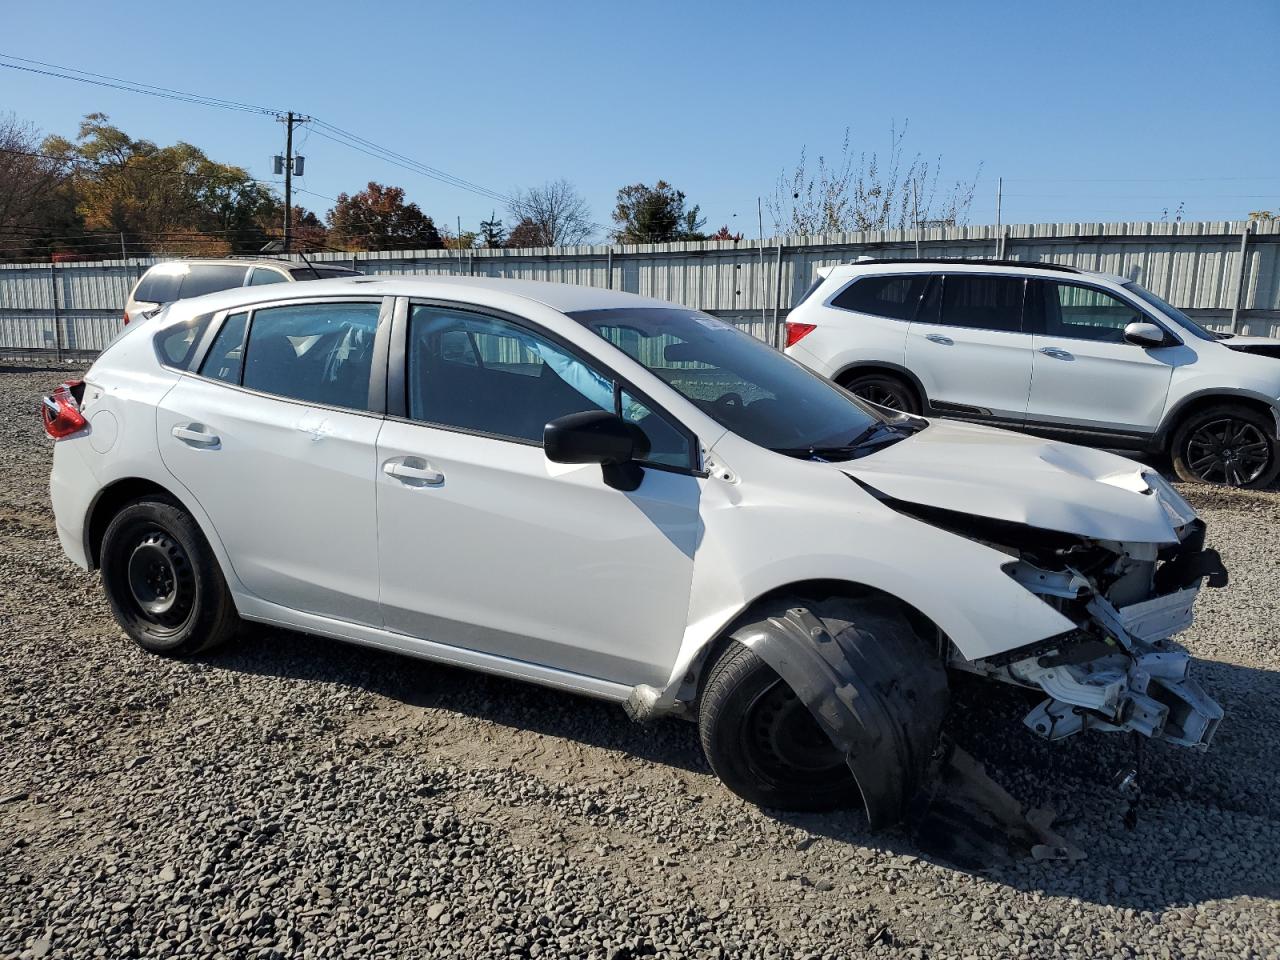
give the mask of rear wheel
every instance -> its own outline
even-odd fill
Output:
[[[1246,488],[1258,488],[1268,486],[1280,471],[1280,453],[1275,435],[1276,427],[1274,419],[1248,407],[1225,404],[1207,408],[1188,417],[1174,433],[1170,452],[1174,471],[1182,480]]]
[[[194,520],[181,507],[169,501],[151,498],[128,503],[115,515],[104,533],[101,552],[101,572],[103,585],[115,619],[133,640],[148,651],[175,656],[188,656],[210,649],[234,636],[240,622],[217,561]]]
[[[914,389],[902,379],[892,375],[876,372],[858,373],[856,371],[840,379],[840,385],[859,398],[892,410],[915,414],[920,413],[920,403]]]

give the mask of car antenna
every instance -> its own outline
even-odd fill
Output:
[[[284,251],[283,242],[278,239],[274,239],[265,244],[261,251],[263,253],[280,253]],[[318,271],[302,252],[298,250],[298,255],[313,274],[315,279],[322,279]]]

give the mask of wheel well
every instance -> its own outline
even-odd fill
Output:
[[[1167,449],[1179,427],[1191,417],[1208,408],[1218,406],[1235,406],[1247,408],[1264,416],[1273,416],[1273,408],[1265,401],[1252,397],[1233,394],[1210,394],[1193,398],[1175,410],[1161,432],[1159,445],[1162,450]]]
[[[127,478],[115,482],[104,489],[93,503],[86,526],[87,552],[91,569],[98,567],[103,536],[112,519],[125,504],[145,496],[152,496],[171,501],[181,506],[181,502],[169,491],[155,482],[140,478]]]
[[[876,364],[860,364],[844,368],[832,380],[844,388],[852,380],[857,377],[869,374],[890,378],[900,383],[913,393],[920,409],[924,409],[926,398],[921,384],[913,375],[898,368]]]
[[[842,580],[817,579],[783,585],[764,593],[749,603],[705,646],[684,678],[685,690],[695,693],[690,705],[695,710],[710,668],[732,641],[732,635],[738,628],[759,618],[767,611],[794,601],[818,601],[836,597],[855,599],[869,597],[881,597],[889,600],[901,607],[906,618],[920,637],[936,644],[940,657],[945,655],[948,638],[935,622],[917,608],[893,595],[873,587]]]

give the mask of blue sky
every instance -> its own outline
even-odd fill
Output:
[[[980,178],[969,222],[992,222],[997,175],[1005,177],[1004,221],[1155,219],[1184,202],[1187,219],[1239,218],[1256,208],[1280,209],[1280,1],[1011,3],[513,3],[304,3],[55,3],[11,5],[5,9],[0,52],[219,97],[305,112],[500,193],[564,176],[583,192],[597,221],[607,225],[618,186],[665,178],[701,206],[711,230],[723,223],[754,236],[757,201],[806,145],[811,156],[836,153],[847,125],[856,149],[884,149],[892,122],[909,121],[908,149],[942,159],[944,178]],[[267,180],[282,138],[282,126],[266,117],[178,103],[10,70],[0,70],[0,106],[48,131],[72,135],[82,114],[101,110],[132,135],[166,144],[182,138]],[[304,132],[298,138],[308,166],[301,187],[330,196],[359,189],[369,180],[398,184],[436,220],[470,229],[499,205]],[[303,193],[299,201],[324,213],[329,201]]]

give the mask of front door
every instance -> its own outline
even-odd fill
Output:
[[[379,624],[375,496],[376,440],[382,421],[370,400],[370,381],[381,303],[377,302],[294,304],[234,313],[226,317],[197,376],[184,376],[162,401],[157,414],[158,444],[165,467],[190,491],[211,519],[239,580],[258,598],[298,610],[371,625]]]
[[[377,501],[384,620],[387,628],[416,637],[629,685],[666,682],[686,625],[694,554],[700,535],[699,504],[702,482],[689,468],[696,447],[692,436],[622,388],[615,394],[613,378],[543,331],[521,321],[431,305],[414,305],[408,313],[405,378],[407,418],[389,418],[378,441]],[[579,410],[618,409],[649,437],[648,466],[638,490],[624,493],[605,484],[599,465],[562,465],[547,461],[541,445],[546,422]]]
[[[1131,322],[1149,322],[1148,316],[1133,305],[1100,288],[1069,281],[1032,280],[1028,293],[1037,332],[1033,339],[1033,377],[1027,413],[1028,425],[1097,428],[1132,435],[1154,434],[1165,405],[1174,366],[1191,358],[1191,351],[1170,337],[1170,346],[1147,348],[1124,341],[1124,329]]]
[[[1021,277],[962,273],[936,277],[907,333],[905,365],[919,377],[932,407],[941,415],[1021,424],[1025,414],[1032,369],[1031,337],[1023,330],[1024,281]]]

